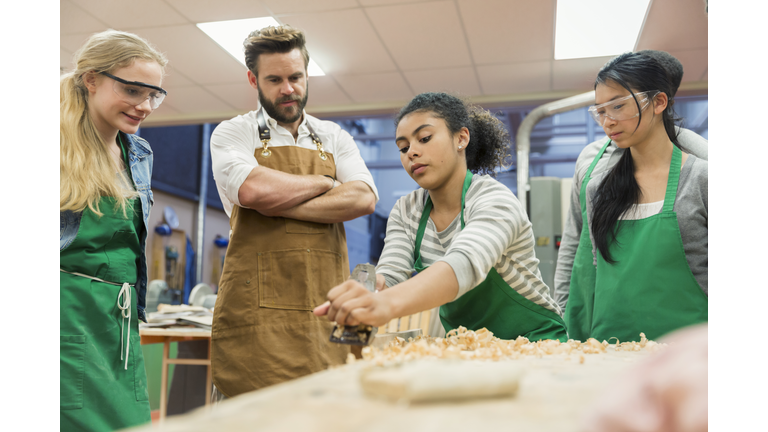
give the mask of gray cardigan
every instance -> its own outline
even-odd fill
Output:
[[[554,281],[555,285],[555,298],[561,310],[565,310],[569,294],[571,273],[583,223],[579,198],[582,182],[590,165],[608,138],[606,137],[588,145],[581,153],[577,161],[571,192],[570,209],[567,216],[559,253]],[[679,141],[684,151],[694,156],[704,165],[703,203],[706,216],[707,178],[706,160],[708,156],[708,141],[692,131],[680,128],[679,133]],[[593,171],[591,180],[587,189],[596,188],[599,183],[596,178],[615,165],[624,151],[611,144],[606,150]],[[706,230],[703,237],[705,253],[703,279],[697,278],[705,293],[707,293],[706,249],[707,243]],[[689,156],[681,173],[681,182],[679,186],[678,197],[682,191],[682,183],[686,169],[693,165]],[[683,225],[682,219],[678,213],[678,218]],[[684,247],[688,249],[683,236]],[[675,212],[679,208],[676,201]],[[588,213],[591,206],[588,201]],[[681,225],[681,236],[683,230]]]

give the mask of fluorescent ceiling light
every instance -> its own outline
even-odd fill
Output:
[[[650,0],[558,0],[556,16],[555,60],[616,55],[624,52],[633,51],[647,12]]]
[[[243,42],[252,31],[270,26],[278,26],[281,24],[271,17],[262,17],[257,18],[201,23],[196,25],[207,35],[243,65],[245,65],[245,61],[243,49]],[[325,74],[311,57],[308,66],[308,76],[324,76]]]

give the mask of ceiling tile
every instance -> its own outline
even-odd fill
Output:
[[[683,66],[683,82],[696,81],[700,81],[707,70],[708,64],[708,49],[697,49],[699,50],[677,51],[670,51],[669,53],[679,60]]]
[[[244,78],[241,83],[231,84],[208,85],[204,87],[215,94],[221,99],[225,101],[232,106],[239,110],[247,111],[256,110],[259,106],[258,95],[257,91],[250,86]]]
[[[439,2],[420,3],[366,8],[367,13],[381,38],[401,70],[416,70],[428,68],[465,66],[471,65],[468,49],[457,10],[453,1],[437,1]]]
[[[473,59],[476,64],[500,64],[553,59],[554,1],[506,0],[459,0],[458,3]]]
[[[167,98],[157,109],[153,111],[148,120],[153,118],[158,117],[176,114],[180,114],[180,112],[176,109],[169,102]]]
[[[197,84],[209,84],[240,83],[248,70],[193,24],[159,27],[136,30],[137,34],[147,39],[166,55],[172,68],[182,72],[188,79]]]
[[[349,104],[352,102],[348,96],[341,89],[334,78],[330,76],[318,76],[309,78],[309,95],[307,108],[309,111],[312,107],[321,106]]]
[[[325,11],[343,9],[355,8],[359,7],[358,3],[354,0],[262,0],[262,3],[274,14],[281,14]]]
[[[415,96],[409,88],[399,73],[383,73],[359,75],[339,75],[335,77],[339,84],[353,100],[355,102],[364,103],[409,100]]]
[[[282,21],[304,31],[307,38],[307,47],[311,55],[326,74],[360,74],[378,72],[390,72],[395,71],[396,67],[361,9],[355,9],[325,13],[308,14],[285,17]]]
[[[164,1],[150,0],[134,0],[130,2],[111,0],[71,0],[96,18],[113,28],[122,30],[188,23],[188,20],[179,14]]]
[[[669,51],[702,48],[708,47],[708,20],[703,0],[676,0],[674,1],[653,1],[651,6],[642,31],[637,44],[637,50],[650,49]]]
[[[430,1],[435,1],[433,0],[358,0],[361,5],[365,7],[372,6],[389,5],[409,3],[414,3]]]
[[[73,53],[60,47],[60,67],[62,70],[62,72],[67,72],[71,71],[74,67],[73,58]]]
[[[542,92],[550,90],[550,61],[540,62],[524,63],[505,65],[493,65],[477,66],[477,70],[484,95],[504,95],[508,94]]]
[[[473,96],[482,94],[478,82],[474,69],[471,67],[461,67],[459,68],[445,68],[426,70],[404,72],[405,77],[408,82],[415,93],[432,92],[445,92],[460,96]]]
[[[107,25],[97,19],[79,6],[72,3],[68,0],[60,0],[60,35],[89,32],[97,32],[106,29]]]
[[[605,57],[598,57],[577,59],[561,60],[557,60],[553,61],[553,78],[552,90],[582,90],[585,92],[593,90],[595,79],[599,71],[605,63],[615,56],[607,56]]]
[[[258,1],[250,0],[229,0],[221,1],[199,0],[164,0],[169,4],[177,11],[191,22],[196,23],[252,18],[268,16],[270,15],[269,11]]]
[[[86,41],[93,33],[80,33],[82,34],[62,35],[60,37],[60,44],[61,48],[73,53],[77,51]]]
[[[206,90],[199,86],[192,86],[176,88],[171,94],[170,91],[166,100],[172,108],[183,114],[196,113],[213,113],[219,111],[231,111],[235,108],[230,104],[226,103]]]
[[[163,77],[162,86],[163,88],[168,90],[173,89],[179,87],[184,87],[194,85],[194,83],[184,76],[169,64],[165,69],[165,76]]]

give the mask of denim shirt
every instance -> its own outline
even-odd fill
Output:
[[[145,310],[146,304],[147,275],[146,252],[146,238],[149,231],[148,225],[150,210],[154,200],[150,185],[151,176],[153,165],[153,154],[148,142],[140,137],[119,132],[122,142],[127,145],[130,172],[141,200],[143,213],[144,229],[140,239],[141,254],[136,289],[138,296],[137,310],[139,319],[146,322]],[[60,212],[60,252],[72,243],[78,231],[82,212],[77,213],[70,211]]]

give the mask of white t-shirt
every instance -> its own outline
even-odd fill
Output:
[[[213,175],[225,212],[230,215],[234,205],[240,205],[238,198],[239,189],[249,174],[258,163],[254,155],[256,149],[263,147],[259,137],[257,115],[258,109],[223,122],[217,126],[212,135],[210,142]],[[369,185],[378,200],[379,196],[372,177],[361,156],[358,148],[350,134],[343,130],[336,123],[320,120],[306,113],[298,129],[299,137],[295,140],[290,132],[281,126],[264,111],[264,116],[271,134],[270,148],[285,146],[297,146],[317,151],[317,146],[309,137],[308,121],[323,144],[324,151],[333,155],[336,166],[336,177],[339,182],[362,181]]]

